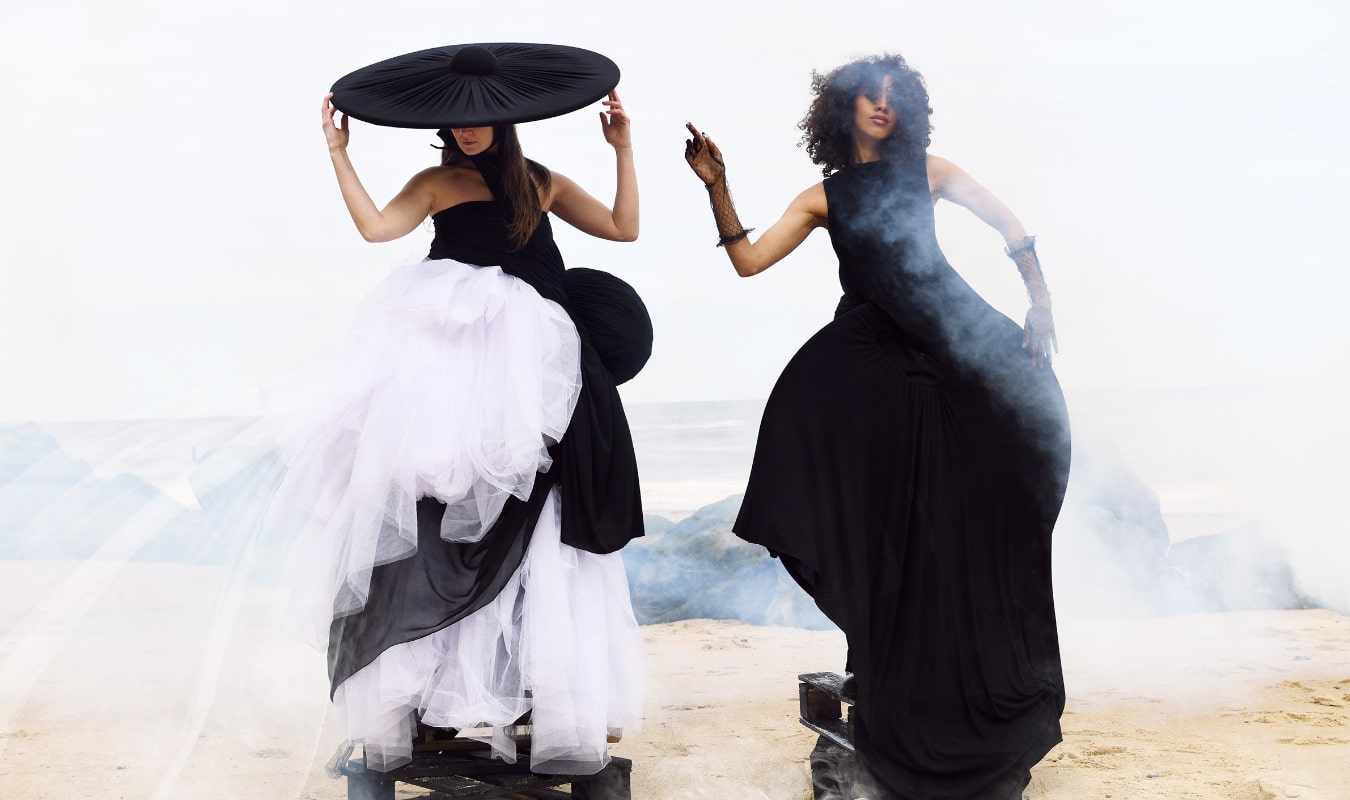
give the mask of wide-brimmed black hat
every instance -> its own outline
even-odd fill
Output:
[[[405,54],[361,68],[339,79],[332,87],[334,107],[352,117],[375,125],[421,129],[486,126],[534,121],[569,113],[605,97],[619,82],[619,68],[607,57],[585,49],[561,45],[525,43],[454,44]]]

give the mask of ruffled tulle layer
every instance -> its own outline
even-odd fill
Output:
[[[380,284],[362,304],[351,341],[319,375],[303,376],[275,395],[286,413],[276,439],[287,470],[269,512],[274,520],[290,516],[298,533],[290,555],[291,631],[320,648],[328,647],[332,620],[366,609],[374,567],[418,555],[418,498],[432,497],[447,505],[439,535],[448,542],[476,542],[491,528],[511,495],[524,500],[536,489],[536,475],[552,466],[548,449],[567,432],[581,387],[580,344],[575,326],[565,310],[501,269],[436,260],[404,266]],[[606,765],[609,734],[638,727],[641,713],[642,646],[619,556],[599,556],[561,544],[558,492],[551,490],[521,563],[495,598],[465,618],[424,637],[391,646],[334,688],[334,700],[372,769],[389,769],[408,761],[417,719],[439,728],[503,727],[532,712],[531,768],[540,771],[588,775]],[[515,761],[516,742],[498,731],[492,743],[495,756]]]
[[[477,267],[449,260],[431,260],[400,267],[374,289],[359,309],[351,338],[326,367],[273,391],[270,401],[279,411],[278,450],[288,469],[269,513],[298,534],[292,549],[290,576],[295,600],[288,616],[291,633],[319,647],[326,646],[331,619],[365,607],[372,567],[409,556],[417,549],[417,498],[434,497],[447,505],[440,536],[450,542],[475,542],[494,523],[508,497],[528,498],[537,474],[551,466],[547,447],[560,439],[567,428],[580,391],[579,338],[572,321],[560,306],[539,296],[531,286],[496,267]]]
[[[436,727],[460,729],[508,725],[531,711],[530,769],[543,773],[592,774],[608,764],[607,736],[635,732],[640,725],[644,663],[641,636],[632,611],[626,575],[619,554],[596,555],[560,543],[560,513],[555,489],[545,504],[524,561],[505,588],[490,604],[464,619],[430,636],[391,648],[339,686],[333,701],[345,713],[350,739],[363,745],[367,766],[388,771],[408,761],[417,719]],[[517,757],[515,741],[498,728],[488,740],[495,756],[514,762]]]

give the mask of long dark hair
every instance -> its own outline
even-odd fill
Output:
[[[931,131],[929,97],[921,74],[907,64],[902,55],[884,54],[859,59],[841,66],[825,74],[813,71],[811,87],[814,98],[806,115],[797,126],[804,132],[798,146],[804,146],[811,160],[822,167],[823,174],[827,176],[851,163],[853,159],[853,137],[854,101],[860,93],[871,97],[880,92],[884,79],[890,76],[892,83],[889,99],[897,115],[896,131],[880,144],[881,158],[892,161],[907,161],[923,157],[930,142]]]
[[[509,234],[516,250],[522,248],[532,235],[541,218],[542,208],[539,196],[541,191],[547,191],[551,183],[551,173],[545,166],[524,157],[514,125],[493,126],[493,143],[489,150],[491,162],[476,161],[461,150],[452,135],[441,135],[445,145],[442,149],[441,166],[461,165],[470,162],[481,167],[493,162],[498,168],[497,179],[500,183],[502,195],[495,198],[508,204],[512,211]],[[493,181],[484,175],[495,196],[499,192]]]

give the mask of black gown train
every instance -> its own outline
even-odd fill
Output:
[[[875,162],[847,167],[825,180],[830,235],[839,260],[843,295],[834,320],[808,340],[785,368],[766,405],[747,491],[734,530],[740,537],[768,548],[847,636],[850,666],[857,679],[856,739],[860,765],[873,783],[869,796],[879,800],[1005,800],[1026,785],[1027,771],[1061,740],[1059,721],[1065,699],[1051,587],[1051,535],[1066,488],[1070,445],[1066,407],[1053,372],[1033,366],[1018,325],[991,307],[950,267],[937,244],[925,160],[908,163]]]

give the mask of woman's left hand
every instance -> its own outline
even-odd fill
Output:
[[[321,120],[323,129],[330,151],[341,151],[346,149],[350,140],[349,123],[349,117],[343,113],[339,124],[335,117],[337,110],[331,101],[335,93],[329,92],[323,98],[321,109]]]
[[[1033,303],[1027,314],[1022,345],[1024,349],[1028,349],[1033,362],[1039,367],[1050,366],[1052,359],[1052,351],[1059,352],[1052,314],[1049,307]]]
[[[631,148],[630,120],[616,92],[611,90],[607,100],[601,101],[607,107],[606,111],[598,112],[605,140],[616,149]]]

